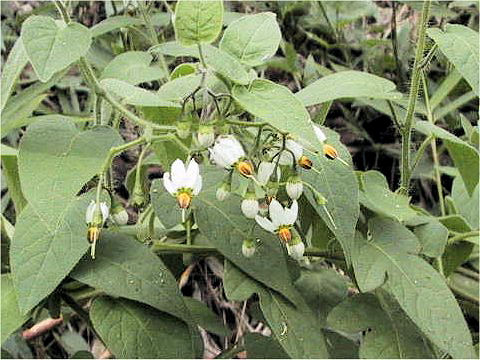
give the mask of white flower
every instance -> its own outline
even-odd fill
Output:
[[[313,126],[314,131],[317,138],[320,142],[324,142],[326,140],[326,136],[319,126],[312,124]]]
[[[286,187],[286,191],[289,197],[293,200],[298,200],[302,194],[303,192],[303,184],[299,176],[291,176],[287,181]]]
[[[264,217],[258,215],[254,218],[260,226],[269,232],[278,234],[279,238],[287,242],[291,240],[291,233],[290,229],[296,221],[298,212],[298,204],[296,200],[294,200],[290,208],[283,208],[281,204],[275,199],[272,200],[269,206],[269,210],[270,220]]]
[[[255,251],[256,250],[254,241],[251,239],[245,239],[242,244],[242,254],[246,257],[250,257],[254,255]]]
[[[129,217],[128,213],[125,209],[124,207],[119,204],[112,209],[112,213],[111,216],[114,222],[118,225],[125,225],[128,223]]]
[[[291,243],[287,244],[287,249],[288,253],[293,259],[297,260],[301,260],[303,257],[305,250],[305,246],[300,237],[296,236],[292,239]]]
[[[96,208],[96,203],[93,199],[88,206],[86,212],[86,217],[85,219],[87,224],[91,224],[95,221],[94,217]],[[103,224],[105,222],[109,215],[109,206],[105,203],[107,202],[100,202],[100,211],[102,219],[101,220],[97,225]]]
[[[303,154],[303,147],[299,144],[291,139],[287,139],[285,145],[287,150],[282,151],[280,155],[279,164],[284,165],[290,165],[290,167],[293,163],[292,154],[293,153],[296,162]]]
[[[197,139],[200,146],[204,148],[211,146],[214,142],[215,138],[214,130],[213,132],[213,126],[201,125],[198,130]]]
[[[213,161],[219,166],[224,168],[229,169],[236,163],[244,157],[245,157],[245,153],[241,145],[236,138],[230,135],[224,135],[218,137],[215,142],[213,147],[209,149],[210,154]]]
[[[259,203],[255,196],[255,194],[251,193],[247,193],[241,204],[241,209],[243,214],[248,218],[253,219],[255,218],[259,211]]]
[[[268,182],[275,168],[275,164],[276,163],[263,161],[259,164],[257,178],[258,182],[262,185],[266,185]]]
[[[218,201],[223,201],[229,197],[231,190],[231,184],[227,183],[228,182],[223,182],[219,188],[218,186],[216,193],[216,197]]]
[[[178,159],[173,162],[171,169],[171,173],[167,172],[164,174],[163,181],[165,189],[171,194],[176,197],[180,207],[183,209],[188,208],[191,202],[192,197],[199,194],[202,187],[202,178],[199,171],[199,167],[195,160],[191,159],[186,169],[182,160]]]

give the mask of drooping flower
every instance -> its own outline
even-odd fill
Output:
[[[286,191],[289,197],[293,200],[298,200],[302,194],[303,192],[303,183],[299,176],[295,175],[290,177],[287,181],[286,187]]]
[[[218,136],[213,147],[209,149],[211,158],[217,165],[226,169],[234,168],[245,176],[251,176],[253,173],[253,168],[250,162],[247,161],[245,152],[242,146],[235,137],[228,135]]]
[[[269,206],[269,210],[270,220],[264,217],[258,215],[254,218],[260,226],[269,232],[274,233],[278,235],[280,239],[287,243],[291,240],[292,235],[291,233],[291,229],[297,218],[298,210],[298,203],[294,200],[290,208],[286,207],[284,208],[276,199],[272,199]]]
[[[164,174],[163,181],[165,189],[171,194],[176,197],[180,208],[186,209],[190,206],[193,196],[198,195],[202,187],[202,178],[200,174],[199,167],[195,160],[191,159],[186,169],[182,160],[178,159],[173,162],[171,168],[171,172],[167,172]]]
[[[257,178],[258,182],[262,185],[266,185],[268,182],[275,168],[275,163],[271,162],[263,161],[259,164]]]
[[[253,219],[255,218],[259,211],[259,203],[254,193],[247,193],[242,201],[241,206],[242,213],[248,218]]]
[[[294,160],[297,161],[300,159],[303,154],[303,149],[301,145],[294,141],[290,139],[287,139],[285,143],[286,150],[283,150],[281,154],[280,155],[279,164],[282,165],[292,165]],[[293,160],[292,156],[293,154],[294,158]]]
[[[301,260],[304,254],[305,250],[305,246],[300,237],[300,236],[296,235],[298,236],[294,236],[291,242],[287,244],[287,249],[288,253],[293,259],[297,260]]]
[[[109,215],[109,206],[105,203],[107,202],[100,202],[99,205],[99,212],[96,214],[97,205],[95,201],[91,200],[90,204],[88,206],[86,211],[86,215],[85,219],[87,224],[91,224],[102,225],[107,219]]]

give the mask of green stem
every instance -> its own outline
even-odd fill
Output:
[[[55,5],[65,23],[68,24],[71,22],[71,19],[65,6],[61,0],[55,0]]]
[[[411,173],[410,166],[410,156],[411,138],[414,114],[418,93],[421,68],[419,65],[422,61],[425,44],[426,32],[428,23],[431,1],[429,0],[425,0],[423,5],[421,22],[419,26],[416,52],[413,67],[413,71],[409,96],[408,106],[403,124],[402,140],[401,175],[401,181],[400,188],[401,192],[408,193]]]
[[[269,125],[267,122],[255,122],[245,121],[233,120],[229,120],[227,119],[226,121],[228,124],[246,127],[261,127]]]
[[[478,236],[480,235],[480,231],[478,230],[473,230],[475,231],[471,231],[460,234],[452,237],[448,239],[448,243],[451,244],[458,241],[463,240],[470,237]]]
[[[202,66],[205,69],[207,69],[207,67],[204,56],[202,48],[200,43],[198,43],[197,46],[198,46],[199,56]]]
[[[432,155],[434,167],[435,179],[440,208],[442,217],[446,215],[443,193],[443,190],[441,182],[441,176],[439,166],[439,162],[437,150],[435,137],[432,137],[431,142]],[[435,122],[431,108],[429,98],[428,88],[426,79],[424,71],[422,69],[421,74],[425,104],[427,112],[427,118],[430,123],[434,124]]]

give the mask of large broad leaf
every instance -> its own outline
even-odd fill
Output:
[[[257,14],[244,16],[230,24],[225,31],[220,43],[220,49],[236,57],[243,63],[250,66],[256,66],[262,64],[276,53],[281,39],[281,33],[274,13],[267,12]]]
[[[197,353],[191,342],[189,330],[186,324],[167,314],[145,305],[124,299],[115,299],[107,297],[100,297],[93,302],[90,313],[93,326],[107,347],[118,358],[195,358]]]
[[[18,77],[28,61],[21,37],[15,43],[3,67],[1,77],[1,99],[0,112],[3,110]]]
[[[260,306],[265,317],[272,331],[283,348],[291,358],[297,359],[314,358],[327,358],[329,357],[321,327],[315,316],[308,306],[305,302],[298,303],[296,307],[289,303],[282,297],[273,291],[265,289],[260,292]]]
[[[401,98],[401,94],[396,91],[396,87],[394,83],[388,80],[369,73],[357,71],[344,71],[334,74],[325,76],[314,82],[295,94],[296,97],[306,106],[314,105],[342,98],[372,98],[393,100]]]
[[[105,68],[102,73],[101,78],[102,79],[112,78],[124,81],[132,85],[135,85],[144,82],[148,82],[166,77],[164,71],[158,66],[150,66],[153,58],[149,53],[140,51],[130,51],[121,54],[114,58]]]
[[[42,82],[48,81],[53,74],[65,68],[86,54],[90,47],[91,43],[91,34],[89,29],[78,23],[73,22],[67,25],[62,22],[57,22],[52,18],[44,16],[31,16],[23,23],[22,27],[21,36],[26,53],[37,75]]]
[[[326,207],[333,218],[334,224],[325,210],[324,206],[319,205],[311,191],[306,190],[305,193],[309,201],[333,233],[342,246],[347,262],[349,262],[353,248],[355,229],[359,214],[358,191],[358,186],[355,174],[352,168],[343,164],[338,161],[333,161],[328,159],[323,156],[312,156],[314,169],[300,172],[302,179],[311,185],[327,199]],[[351,158],[349,153],[345,146],[340,142],[338,134],[328,128],[321,127],[327,137],[327,142],[335,147],[338,151],[340,157],[351,165]]]
[[[111,147],[121,144],[122,140],[117,132],[109,128],[99,127],[89,131],[80,132],[71,121],[56,121],[46,120],[31,126],[22,140],[19,153],[19,171],[23,193],[29,204],[22,212],[17,220],[15,235],[11,245],[10,255],[14,285],[18,292],[20,309],[25,313],[53,290],[70,271],[90,246],[86,238],[85,210],[89,200],[88,196],[77,199],[76,195],[87,181],[100,171]]]
[[[300,138],[308,142],[313,146],[319,143],[314,133],[308,112],[299,100],[285,87],[265,79],[253,80],[249,87],[237,86],[233,88],[232,94],[241,107],[250,113],[266,121],[280,130],[289,133],[296,138]]]
[[[359,180],[360,186],[359,199],[361,204],[371,210],[379,214],[397,219],[399,221],[405,221],[417,215],[415,211],[409,205],[410,199],[406,196],[392,192],[389,188],[388,183],[384,175],[377,171],[372,170],[359,174]]]
[[[0,345],[7,339],[7,337],[24,323],[28,318],[28,316],[22,314],[19,309],[16,292],[9,274],[2,274],[1,278],[1,328]]]
[[[479,167],[480,159],[479,152],[472,146],[445,130],[427,121],[420,121],[415,124],[415,129],[426,135],[432,135],[443,140],[453,160],[461,175],[470,196],[479,182]]]
[[[478,96],[479,94],[479,34],[474,30],[462,25],[456,24],[447,24],[444,31],[434,28],[427,29],[427,35],[433,39],[440,49],[467,81]]]
[[[414,358],[434,358],[423,336],[413,322],[406,316],[393,299],[384,292],[377,291],[378,298],[371,294],[361,294],[347,299],[333,309],[328,316],[328,323],[333,329],[352,334],[362,331],[367,331],[361,343],[359,351],[360,357],[365,359],[374,358],[389,358],[393,359]]]
[[[176,3],[174,19],[174,27],[177,40],[184,46],[190,46],[202,43],[211,43],[217,38],[221,31],[223,23],[223,1],[219,0],[200,0],[196,1],[180,0]]]
[[[144,303],[182,319],[189,323],[191,319],[190,313],[184,302],[175,279],[161,260],[144,245],[127,235],[104,231],[97,246],[96,256],[94,260],[88,255],[83,258],[75,268],[70,276],[92,287],[100,289],[113,296],[126,298]]]
[[[179,107],[179,105],[161,97],[160,95],[130,84],[124,81],[110,78],[111,79],[105,79],[101,81],[101,85],[108,91],[113,93],[122,99],[122,101],[128,104],[140,106],[161,107]]]
[[[369,232],[371,239],[367,241],[360,235],[356,237],[356,252],[353,263],[357,282],[360,288],[364,292],[370,291],[382,285],[396,300],[403,310],[420,329],[435,345],[455,358],[469,358],[474,357],[471,337],[461,310],[441,275],[422,259],[415,255],[418,251],[419,245],[415,236],[403,226],[395,221],[384,218],[372,218],[369,223]]]
[[[244,256],[241,251],[243,240],[246,239],[254,221],[246,218],[240,210],[241,198],[233,195],[226,201],[221,202],[216,199],[216,189],[223,180],[224,171],[214,168],[202,168],[203,186],[202,192],[194,200],[192,205],[199,230],[224,256],[249,275],[260,282],[282,294],[295,304],[300,296],[293,286],[287,266],[286,253],[279,241],[275,236],[257,228],[252,235],[253,239],[258,239],[257,248],[254,256],[248,258]]]

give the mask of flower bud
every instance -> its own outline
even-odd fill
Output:
[[[203,148],[209,147],[214,143],[215,137],[214,130],[212,126],[208,125],[200,125],[198,131],[197,138],[199,145]]]
[[[259,203],[255,196],[255,194],[251,193],[247,193],[241,204],[241,208],[242,212],[247,218],[254,219],[257,214],[258,214],[259,208]]]
[[[312,168],[313,164],[312,162],[307,156],[303,155],[298,159],[298,163],[302,168],[307,169],[307,170]]]
[[[132,197],[131,202],[134,206],[141,207],[145,202],[145,196],[142,187],[141,181],[137,182],[136,181],[134,188]]]
[[[253,256],[256,250],[254,241],[252,240],[254,239],[245,239],[242,244],[242,253],[245,257],[249,257]]]
[[[227,182],[223,182],[217,189],[216,193],[216,197],[218,201],[223,201],[229,197],[231,190],[231,184]]]
[[[303,185],[302,181],[299,176],[295,175],[296,176],[291,176],[287,181],[286,187],[286,191],[289,197],[293,200],[298,200],[302,194],[303,192]]]
[[[182,139],[186,139],[190,134],[191,127],[191,123],[186,121],[181,121],[177,123],[177,129],[176,127],[177,135]]]
[[[128,213],[125,209],[121,204],[117,202],[113,207],[111,216],[114,222],[118,225],[125,225],[128,223],[129,217]]]
[[[287,244],[287,250],[289,254],[292,258],[296,260],[300,260],[303,258],[305,250],[305,246],[300,237],[299,236],[295,236],[290,243]]]

